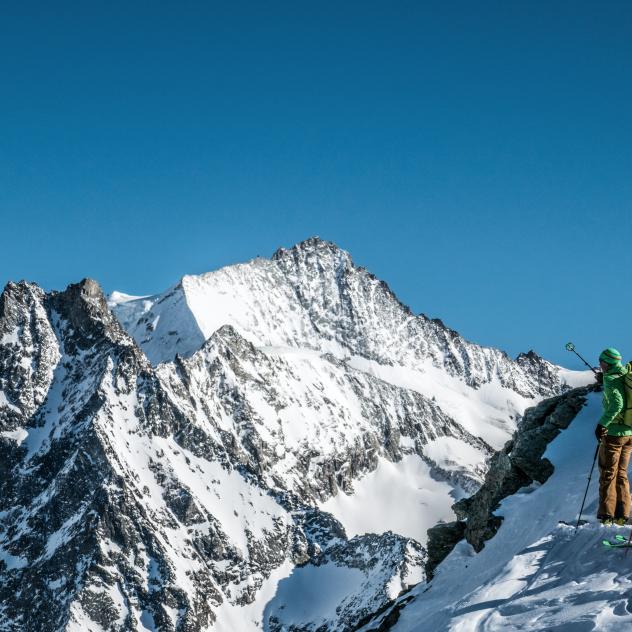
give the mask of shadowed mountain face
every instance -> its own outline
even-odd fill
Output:
[[[186,277],[164,295],[139,299],[114,294],[108,306],[97,283],[87,280],[50,295],[29,283],[8,284],[0,302],[0,630],[41,632],[64,630],[164,630],[349,629],[424,577],[426,528],[452,517],[451,503],[482,483],[488,456],[508,438],[525,406],[562,389],[569,375],[531,353],[514,361],[499,351],[470,344],[439,322],[411,314],[378,279],[353,264],[347,252],[313,238],[275,256],[196,277]],[[299,599],[306,586],[320,585],[329,581],[329,591],[315,591],[309,604]],[[383,504],[398,494],[408,502]]]

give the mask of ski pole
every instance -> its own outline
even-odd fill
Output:
[[[575,529],[575,534],[578,529],[587,495],[597,457],[600,445],[600,442],[597,446],[590,471],[587,484],[586,489],[581,506],[577,522]]]
[[[576,354],[589,369],[596,375],[598,374],[594,367],[588,364],[588,362],[577,352],[573,343],[571,342],[570,342],[565,345],[566,350],[570,351]]]

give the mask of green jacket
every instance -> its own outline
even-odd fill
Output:
[[[628,373],[627,368],[623,366],[617,366],[612,368],[604,374],[603,385],[604,389],[603,394],[603,413],[599,421],[600,424],[608,428],[608,435],[613,436],[632,436],[632,427],[623,424],[623,419],[626,403],[624,383],[622,377]]]

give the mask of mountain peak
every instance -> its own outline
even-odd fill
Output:
[[[41,300],[44,295],[43,290],[33,283],[24,281],[18,282],[8,282],[0,296],[0,318],[6,319],[8,312],[12,311],[14,304],[28,304],[36,300]],[[7,324],[14,324],[12,322]]]
[[[58,294],[65,301],[70,304],[83,304],[88,301],[96,307],[107,311],[107,304],[105,300],[105,296],[98,282],[89,278],[85,278],[79,282],[68,285],[66,289]]]
[[[306,254],[313,253],[321,256],[326,255],[343,256],[350,259],[349,254],[334,243],[330,241],[324,240],[317,236],[313,236],[296,244],[292,247],[288,249],[280,247],[272,256],[272,260],[279,260],[289,256],[294,256],[300,253]]]
[[[85,277],[80,283],[70,284],[64,291],[51,293],[49,300],[52,307],[71,324],[77,335],[77,340],[80,346],[86,348],[90,346],[102,336],[110,339],[119,341],[127,337],[119,323],[110,310],[105,296],[101,287],[97,281]]]

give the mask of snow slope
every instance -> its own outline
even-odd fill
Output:
[[[495,513],[505,517],[502,526],[479,554],[475,554],[470,545],[463,540],[439,566],[432,583],[419,585],[413,592],[415,599],[403,609],[399,620],[391,630],[395,632],[447,631],[462,632],[522,630],[556,632],[623,630],[632,629],[632,556],[625,558],[623,550],[605,550],[600,541],[616,533],[629,534],[629,528],[602,528],[594,519],[598,499],[596,476],[592,479],[584,515],[592,521],[578,530],[559,524],[559,520],[576,521],[595,447],[592,429],[600,410],[600,396],[591,394],[587,405],[572,423],[549,447],[545,456],[555,464],[555,471],[544,485],[533,485],[506,499]]]
[[[466,430],[480,437],[495,449],[500,449],[516,429],[516,419],[526,408],[534,403],[533,398],[527,398],[511,389],[505,387],[496,379],[477,388],[473,388],[460,377],[450,375],[435,366],[429,361],[419,362],[415,368],[411,368],[395,365],[384,365],[374,361],[359,357],[351,357],[349,365],[396,386],[418,392],[436,401],[445,412],[457,419]],[[586,378],[586,372],[580,372]]]
[[[425,546],[427,538],[427,530],[439,521],[449,521],[455,519],[451,506],[458,498],[450,484],[432,478],[430,468],[418,455],[408,455],[396,463],[381,458],[376,469],[354,483],[354,493],[350,495],[341,493],[320,504],[320,508],[334,515],[343,525],[349,537],[366,533],[381,533],[389,531],[415,539]],[[442,437],[436,441],[453,440],[459,447],[466,444],[451,437]],[[484,458],[483,453],[479,452],[481,466]]]

